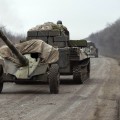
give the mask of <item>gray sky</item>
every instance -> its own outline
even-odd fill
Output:
[[[38,24],[42,24],[49,21],[51,22],[55,22],[55,24],[57,20],[62,20],[64,25],[67,27],[70,32],[70,35],[71,39],[81,39],[86,37],[92,33],[100,30],[104,28],[105,28],[108,23],[112,23],[117,20],[120,16],[120,0],[0,0],[0,24],[3,24],[8,29],[14,32],[15,33],[25,33],[26,35],[27,30],[37,25]]]

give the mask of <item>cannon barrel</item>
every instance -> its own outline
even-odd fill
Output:
[[[21,66],[27,66],[29,63],[28,59],[19,52],[13,45],[9,39],[5,36],[1,30],[0,31],[0,37],[10,49],[16,56],[21,64],[23,65]]]

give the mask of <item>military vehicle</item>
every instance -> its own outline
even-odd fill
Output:
[[[32,41],[28,41],[14,45],[11,42],[3,33],[4,32],[0,31],[0,36],[1,40],[3,40],[7,46],[2,46],[0,49],[0,94],[2,91],[4,82],[17,82],[15,83],[26,81],[24,82],[31,81],[39,81],[48,82],[49,84],[50,93],[55,94],[59,93],[59,67],[57,63],[57,62],[59,58],[59,51],[55,48],[47,44],[43,41],[34,40]]]
[[[87,41],[87,48],[86,46],[85,50],[88,55],[88,56],[92,57],[96,57],[97,59],[98,55],[98,48],[96,48],[95,44],[91,41]]]
[[[49,23],[45,23],[42,25],[38,25],[35,27],[31,29],[27,32],[27,41],[34,39],[42,40],[51,45],[58,48],[59,50],[59,59],[58,63],[59,65],[59,69],[60,75],[73,75],[73,79],[75,83],[80,84],[82,84],[85,80],[89,78],[90,74],[90,59],[87,55],[82,49],[82,48],[87,47],[87,41],[85,40],[70,40],[69,33],[69,32],[65,26],[61,25],[60,26],[51,22],[47,22]]]

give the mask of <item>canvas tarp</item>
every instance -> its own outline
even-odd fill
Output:
[[[35,39],[21,43],[15,45],[15,46],[19,52],[20,51],[22,55],[26,54],[35,53],[40,53],[40,58],[41,56],[42,60],[41,62],[46,63],[52,63],[56,62],[59,58],[59,53],[58,48],[55,48],[41,40]],[[0,56],[1,56],[6,59],[10,60],[15,63],[18,64],[20,64],[19,61],[9,48],[6,46],[2,46],[0,49]]]

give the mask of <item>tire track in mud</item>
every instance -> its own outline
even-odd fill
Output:
[[[86,87],[83,85],[81,86],[80,87],[76,93],[73,94],[75,94],[74,96],[72,95],[69,96],[73,96],[69,99],[67,100],[63,99],[66,101],[71,101],[67,103],[64,103],[63,101],[63,103],[60,101],[63,106],[59,105],[60,109],[58,109],[57,113],[59,113],[59,111],[64,111],[65,108],[67,109],[66,110],[73,104],[74,107],[75,102],[78,98],[81,99],[86,99],[87,96],[88,97],[93,89],[94,88],[95,90],[95,87],[87,85],[86,86]],[[53,111],[50,109],[52,108],[51,105],[40,107],[39,109],[35,109],[35,105],[37,108],[39,104],[40,103],[35,100],[36,102],[33,106],[33,110],[30,110],[29,106],[28,108],[26,107],[25,109],[27,110],[27,114],[23,109],[23,113],[24,111],[27,115],[26,116],[28,117],[25,117],[25,114],[21,115],[21,118],[30,119],[36,118],[37,119],[40,113],[42,115],[42,114],[46,114],[44,115],[43,116],[44,117],[40,116],[45,119],[48,115],[48,119],[50,119],[49,115],[53,113],[55,111],[55,107],[53,107]],[[9,104],[10,105],[5,108],[15,109],[13,110],[22,109],[20,106],[23,102],[27,104],[26,101],[29,100],[29,103],[28,104],[32,103],[30,101],[31,97],[32,99],[31,101],[35,99],[33,99],[35,95],[26,95],[22,96],[22,98],[15,95],[13,99],[10,101],[7,102],[7,104]],[[16,103],[14,103],[10,104],[8,103],[12,103],[10,102],[13,100],[16,99]],[[81,96],[78,96],[79,93],[80,95],[80,91],[82,93]],[[40,111],[38,112],[36,114],[36,111]],[[31,114],[31,117],[28,116]],[[13,113],[9,113],[7,114],[11,114]],[[85,92],[88,91],[87,93]],[[18,103],[20,104],[15,104]],[[65,106],[67,107],[63,107]],[[86,93],[86,96],[85,95]],[[58,101],[59,103],[59,100]]]
[[[79,104],[79,102],[80,101],[81,104],[82,100],[83,100],[87,99],[90,95],[96,88],[98,86],[94,85],[90,85],[84,84],[86,85],[80,85],[80,88],[73,94],[69,96],[72,96],[68,98],[70,99],[63,99],[68,102],[63,102],[61,107],[61,105],[60,105],[58,110],[58,106],[56,110],[55,106],[52,110],[51,106],[50,106],[45,109],[42,110],[46,110],[44,112],[42,111],[42,113],[45,113],[45,115],[41,114],[41,112],[41,111],[40,111],[35,114],[32,114],[31,117],[26,117],[25,120],[29,119],[33,119],[34,118],[35,120],[40,119],[47,119],[45,120],[49,119],[48,120],[52,119],[57,116],[57,114],[61,113],[62,112],[67,110],[68,112],[70,108],[73,108],[74,111],[74,107],[76,104],[76,108],[78,106],[77,103]],[[40,114],[44,116],[40,116],[40,118],[36,117]],[[91,82],[90,80],[89,82]],[[78,101],[76,100],[80,100]],[[34,109],[33,112],[34,113]],[[29,116],[28,114],[27,116]]]
[[[97,105],[95,115],[95,120],[119,120],[119,108],[120,110],[119,105],[120,92],[119,94],[120,89],[119,84],[120,86],[120,79],[119,81],[120,75],[120,66],[119,68],[117,61],[113,59],[107,58],[109,62],[109,59],[111,64],[110,67],[109,79],[108,80],[103,86],[100,90],[98,94],[99,99],[100,98],[97,102]]]
[[[18,114],[20,117],[22,113],[23,114],[25,115],[29,110],[33,109],[30,104],[34,103],[34,101],[35,97],[39,95],[40,94],[45,94],[49,91],[46,91],[46,93],[41,91],[39,91],[39,85],[38,85],[34,87],[33,86],[35,85],[32,85],[32,88],[28,87],[28,85],[24,86],[26,85],[20,85],[10,84],[8,84],[12,86],[10,86],[6,85],[4,89],[2,94],[0,96],[0,101],[1,99],[0,106],[0,113],[1,119],[3,118],[4,120],[13,119],[13,120],[17,118],[13,117]],[[46,87],[45,85],[44,87]],[[37,105],[36,107],[38,107]],[[26,105],[28,106],[25,106]],[[7,116],[9,117],[6,117]]]
[[[108,118],[110,118],[109,120],[114,120],[113,118],[119,117],[118,116],[118,101],[116,104],[116,99],[109,99],[111,94],[104,94],[103,95],[104,91],[111,89],[108,87],[107,89],[105,88],[108,83],[108,81],[112,83],[112,78],[116,79],[116,76],[113,76],[111,72],[111,68],[113,70],[115,61],[114,61],[110,58],[104,58],[100,57],[102,58],[93,58],[91,64],[91,78],[84,83],[83,85],[67,84],[62,84],[60,87],[60,94],[56,95],[53,95],[49,94],[48,86],[46,85],[36,85],[38,86],[30,85],[31,86],[13,85],[7,84],[4,90],[3,89],[3,94],[0,95],[0,119],[9,120],[108,120]],[[104,115],[103,111],[107,113]],[[119,84],[120,83],[116,81],[116,85],[117,83]],[[117,112],[117,115],[114,113]]]
[[[84,88],[77,91],[74,96],[73,95],[70,99],[66,100],[70,102],[68,102],[66,102],[62,107],[58,108],[59,109],[52,114],[53,115],[47,116],[49,117],[45,120],[55,120],[64,119],[68,120],[66,119],[70,119],[72,120],[72,114],[71,116],[72,112],[76,113],[79,112],[84,113],[80,115],[79,113],[77,114],[75,114],[79,117],[75,119],[79,119],[78,118],[80,119],[81,117],[81,120],[83,120],[87,119],[86,116],[86,114],[90,113],[91,115],[91,108],[94,109],[95,109],[94,106],[95,106],[98,92],[103,85],[105,81],[102,84],[98,85],[100,84],[96,85],[92,85],[89,87],[86,84],[90,84],[91,81],[86,81],[86,83],[85,85],[84,83]],[[98,77],[98,75],[102,72],[103,74],[107,74],[105,73],[109,72],[109,67],[107,70],[103,71],[103,69],[106,65],[106,61],[104,61],[102,65],[99,68],[97,72],[94,73],[96,73],[95,76]],[[74,105],[76,102],[80,103],[78,102],[79,100],[81,104],[76,105],[80,107],[75,108],[77,107],[75,106],[75,107],[71,107],[74,109],[70,109],[71,106],[74,106]],[[95,110],[92,110],[92,115],[93,113],[92,117],[94,117],[94,114]],[[82,108],[82,111],[81,110],[77,111],[76,110],[80,108]],[[89,93],[85,98],[85,96],[88,91]],[[106,75],[106,80],[107,82],[108,78]],[[74,115],[73,120],[75,117]],[[90,89],[91,86],[92,89]],[[103,77],[102,75],[101,78]],[[101,80],[100,78],[99,80]],[[69,101],[73,101],[71,102]],[[74,112],[75,110],[76,112]],[[82,112],[83,110],[84,112]],[[69,117],[70,115],[71,117]],[[80,95],[82,96],[79,96]],[[84,107],[84,110],[83,109]],[[68,117],[65,117],[66,116]]]

